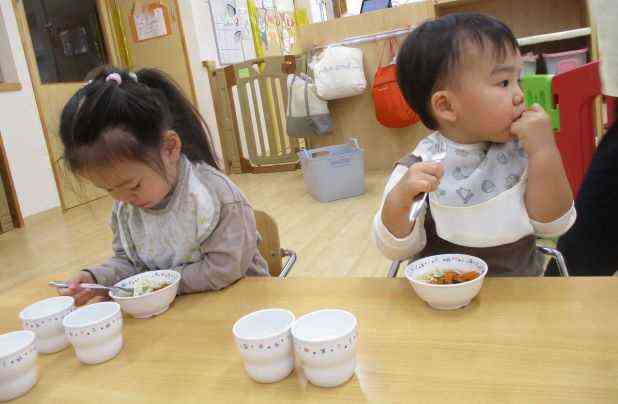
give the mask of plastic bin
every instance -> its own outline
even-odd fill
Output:
[[[558,53],[546,54],[542,54],[547,68],[547,73],[553,75],[560,74],[586,64],[588,48]]]
[[[310,195],[320,202],[330,202],[335,200],[357,196],[363,194],[365,190],[364,183],[364,163],[363,150],[359,147],[357,139],[351,138],[348,144],[337,145],[308,150],[302,150],[298,153],[306,187]]]

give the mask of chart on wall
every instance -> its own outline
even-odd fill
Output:
[[[156,1],[151,2],[137,1],[132,6],[130,23],[134,42],[141,42],[170,35],[171,33],[170,27],[171,23],[168,7]]]
[[[214,28],[218,54],[220,64],[224,65],[238,63],[254,58],[256,54],[254,44],[248,10],[247,0],[217,0],[209,2]]]
[[[287,54],[293,53],[296,44],[297,30],[293,0],[249,0],[249,10],[254,36],[256,51],[259,57]]]

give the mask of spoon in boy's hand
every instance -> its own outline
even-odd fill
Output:
[[[424,192],[417,196],[412,204],[409,217],[409,221],[412,222],[418,219],[423,207],[426,202],[428,193]],[[442,140],[438,145],[437,151],[430,160],[433,162],[440,163],[446,157],[447,147],[446,142]]]

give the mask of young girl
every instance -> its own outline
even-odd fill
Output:
[[[71,171],[107,191],[115,200],[111,217],[114,256],[102,265],[82,270],[69,281],[70,287],[59,291],[63,295],[74,295],[78,305],[103,297],[78,287],[80,283],[97,283],[108,286],[142,271],[168,269],[178,271],[182,276],[179,293],[190,293],[224,288],[245,276],[268,276],[267,264],[258,251],[258,235],[252,208],[240,190],[217,169],[205,124],[198,113],[174,83],[161,72],[153,69],[144,69],[134,74],[112,68],[104,68],[69,100],[62,113],[60,131],[66,161]]]
[[[382,205],[374,220],[374,233],[378,246],[388,258],[395,260],[445,253],[465,253],[480,257],[488,263],[490,276],[541,275],[543,259],[535,247],[535,236],[558,236],[570,228],[576,217],[570,188],[553,135],[549,117],[538,105],[526,110],[519,82],[522,62],[516,39],[510,29],[498,20],[479,14],[459,13],[424,23],[412,32],[403,45],[398,58],[398,80],[405,98],[427,127],[436,131],[420,142],[412,154],[398,163],[387,184]],[[411,222],[409,215],[412,203],[422,192],[430,192],[428,203],[417,220]],[[441,163],[434,161],[443,156]]]

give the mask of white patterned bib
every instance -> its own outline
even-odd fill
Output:
[[[527,167],[527,157],[517,140],[502,144],[485,142],[473,144],[461,144],[453,142],[438,132],[434,132],[419,143],[413,153],[424,161],[431,161],[441,141],[446,142],[447,150],[445,158],[442,162],[445,171],[439,187],[434,196],[441,205],[465,207],[477,205],[492,199],[517,185],[522,179]]]

